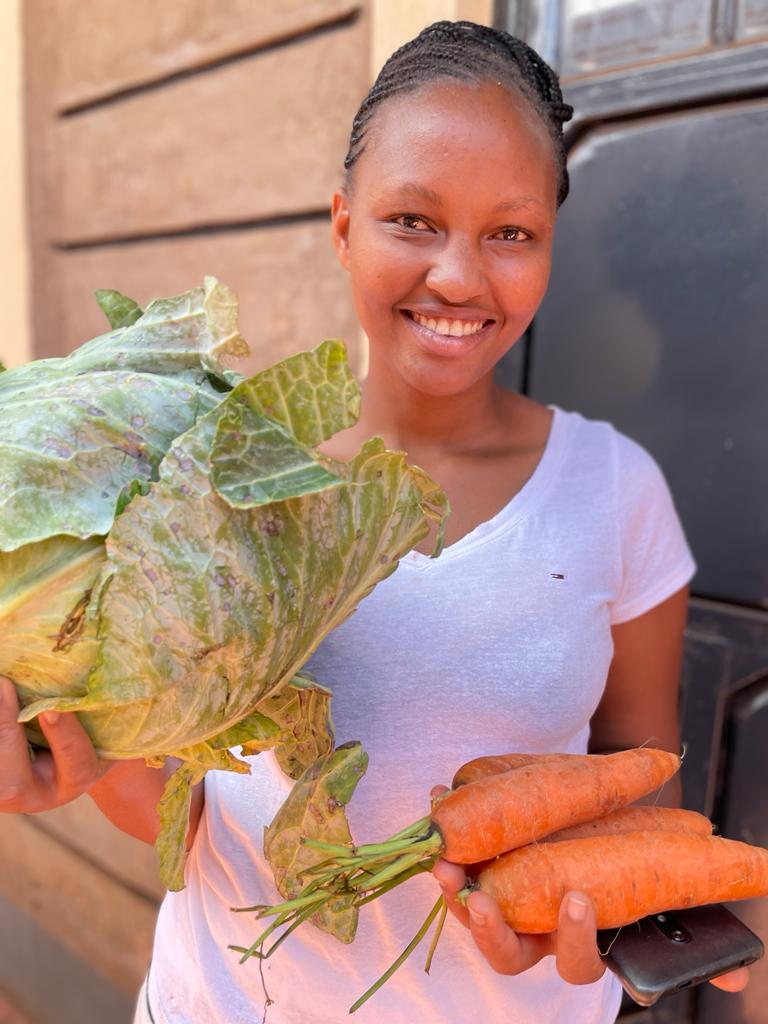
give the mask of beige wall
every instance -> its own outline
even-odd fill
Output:
[[[365,0],[164,0],[161,17],[155,0],[33,0],[23,4],[32,276],[32,319],[35,357],[63,355],[107,327],[92,295],[94,288],[117,288],[144,305],[151,298],[187,290],[212,273],[235,291],[240,303],[240,326],[253,354],[236,368],[246,374],[332,335],[348,341],[353,368],[359,369],[357,329],[346,277],[332,249],[329,224],[330,197],[340,181],[351,118],[368,85],[370,31]]]
[[[418,4],[410,0],[371,0],[370,83],[374,81],[384,63],[397,48],[419,33],[424,27],[438,20],[468,20],[490,25],[493,17],[493,0],[419,0]],[[368,372],[368,341],[361,329],[359,343],[359,376],[364,377]]]
[[[491,24],[493,12],[493,0],[419,0],[418,4],[411,0],[372,0],[372,30],[371,67],[373,79],[389,55],[398,47],[417,34],[423,28],[437,20],[468,20],[486,24]]]
[[[8,366],[27,361],[30,357],[30,339],[28,317],[28,253],[27,249],[22,117],[21,24],[21,0],[3,0],[0,4],[0,229],[2,240],[0,251],[0,309],[2,313],[2,327],[0,331],[0,360]]]

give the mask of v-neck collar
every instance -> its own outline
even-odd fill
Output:
[[[401,559],[400,565],[423,571],[463,556],[478,546],[517,526],[539,503],[557,474],[570,434],[569,425],[570,415],[556,406],[550,406],[553,411],[553,417],[545,447],[534,471],[519,491],[491,518],[480,523],[463,536],[445,548],[437,559],[417,551],[411,551]]]

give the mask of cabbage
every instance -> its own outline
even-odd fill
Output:
[[[360,397],[340,341],[326,341],[247,379],[221,365],[220,357],[248,353],[237,331],[237,305],[230,291],[211,277],[201,288],[150,304],[145,311],[117,292],[98,293],[113,329],[62,359],[41,360],[0,374],[0,672],[14,679],[31,741],[45,742],[32,720],[43,710],[75,711],[103,759],[142,758],[158,766],[170,757],[180,760],[161,800],[160,874],[169,889],[183,887],[183,845],[192,786],[211,768],[248,772],[233,747],[248,755],[274,746],[284,769],[295,779],[334,750],[329,690],[300,670],[316,647],[437,523],[441,528],[447,509],[446,496],[428,475],[373,438],[347,464],[330,460],[317,446],[357,418]]]

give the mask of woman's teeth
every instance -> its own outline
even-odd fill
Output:
[[[415,322],[435,333],[453,337],[462,337],[474,334],[483,328],[485,321],[472,321],[442,318],[436,319],[427,317],[413,311],[411,315]]]

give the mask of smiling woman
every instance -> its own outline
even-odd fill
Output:
[[[424,393],[446,396],[478,385],[526,329],[543,297],[549,275],[556,206],[556,163],[548,130],[526,100],[494,82],[471,83],[452,80],[423,86],[414,94],[399,94],[385,102],[372,124],[363,155],[357,157],[348,187],[335,195],[333,205],[334,238],[342,263],[350,272],[357,312],[370,343],[370,371],[376,378],[387,367]]]
[[[332,200],[332,236],[371,348],[358,423],[334,435],[324,451],[346,461],[374,434],[437,478],[453,506],[442,556],[432,561],[429,537],[316,649],[307,667],[333,690],[333,716],[339,741],[361,740],[371,766],[348,810],[353,837],[386,836],[424,814],[431,786],[451,778],[459,764],[492,752],[577,753],[651,745],[678,753],[677,692],[688,583],[695,569],[668,490],[651,456],[606,423],[590,422],[574,412],[543,406],[497,385],[494,367],[524,333],[547,290],[557,209],[568,193],[561,125],[570,115],[552,70],[520,40],[476,24],[438,22],[390,58],[354,120],[343,182]],[[229,1024],[262,1019],[263,979],[270,991],[269,1024],[328,1024],[346,1019],[350,1003],[401,952],[436,899],[436,881],[426,874],[361,911],[357,938],[349,948],[309,925],[298,929],[267,964],[241,963],[229,947],[249,948],[255,937],[253,921],[230,907],[276,902],[262,839],[292,785],[270,753],[251,760],[251,776],[211,771],[195,801],[185,890],[167,896],[160,913],[146,998],[155,1024]],[[416,962],[408,961],[358,1015],[363,1024],[455,1024],[476,1018],[486,1024],[611,1024],[617,1013],[621,990],[597,954],[594,908],[585,896],[571,892],[563,901],[555,933],[519,936],[505,922],[491,896],[475,891],[461,908],[452,898],[465,884],[463,866],[439,861],[434,872],[456,918],[446,930],[428,982]],[[67,798],[86,790],[118,826],[152,840],[158,824],[146,811],[158,798],[140,761],[105,774],[74,722],[49,729]],[[35,806],[59,793],[49,778],[36,777]],[[7,809],[32,810],[32,798],[20,783]],[[680,792],[670,783],[656,802],[675,804]],[[5,733],[22,749],[8,708]],[[10,778],[4,766],[0,727],[0,778]]]

